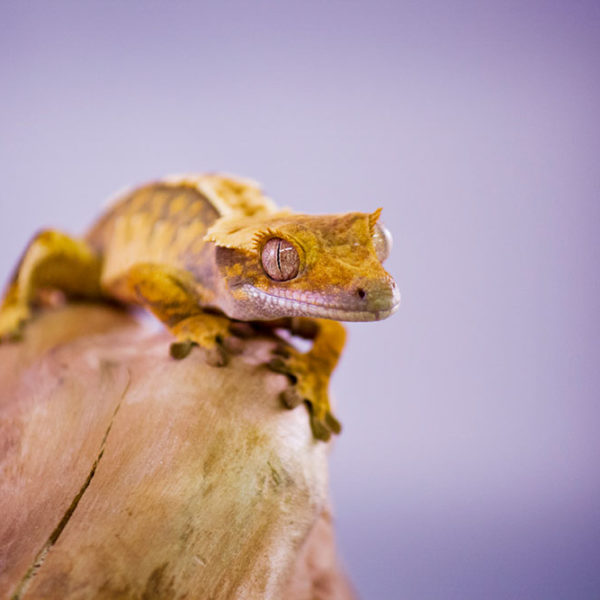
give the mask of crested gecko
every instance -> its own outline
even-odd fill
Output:
[[[58,289],[67,296],[96,300],[110,299],[147,308],[168,328],[175,338],[169,349],[173,358],[184,358],[194,345],[202,348],[210,365],[225,365],[229,353],[237,350],[244,328],[262,322],[312,340],[312,348],[304,354],[289,345],[278,347],[268,367],[289,377],[290,385],[282,394],[283,403],[291,409],[304,401],[309,408],[311,429],[316,439],[326,440],[341,427],[331,411],[326,387],[345,342],[345,330],[338,321],[366,321],[383,319],[395,312],[401,299],[395,282],[382,266],[391,246],[391,235],[378,220],[380,212],[311,216],[277,208],[255,182],[230,176],[211,174],[164,178],[121,195],[83,238],[74,238],[55,230],[43,230],[30,241],[9,283],[0,310],[0,341],[18,339],[43,289]]]

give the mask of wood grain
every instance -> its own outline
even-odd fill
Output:
[[[0,595],[9,598],[141,598],[236,598],[351,599],[351,588],[337,566],[331,519],[328,509],[327,445],[313,439],[304,407],[286,411],[277,400],[286,380],[263,367],[274,344],[268,337],[247,340],[244,351],[225,368],[209,367],[195,349],[186,360],[176,361],[168,357],[169,333],[152,331],[121,311],[103,306],[71,305],[43,313],[27,328],[24,341],[0,347]]]

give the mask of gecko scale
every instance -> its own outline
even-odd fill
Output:
[[[95,300],[110,299],[147,308],[170,330],[176,341],[170,346],[173,358],[184,358],[194,345],[200,347],[211,365],[224,365],[244,327],[243,322],[263,322],[313,340],[311,349],[303,354],[289,346],[273,357],[268,366],[288,376],[292,385],[281,395],[288,408],[305,402],[309,408],[311,427],[316,438],[326,440],[341,427],[330,409],[327,390],[329,378],[345,343],[345,330],[338,321],[366,321],[384,319],[397,310],[401,298],[394,281],[381,265],[391,248],[391,236],[378,221],[380,209],[371,214],[354,212],[348,214],[309,216],[278,208],[253,181],[221,175],[172,177],[140,187],[121,196],[80,240],[54,230],[45,230],[33,236],[8,285],[0,311],[0,341],[18,339],[26,322],[30,319],[40,291],[57,288],[68,297]]]

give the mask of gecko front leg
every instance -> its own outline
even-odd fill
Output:
[[[310,425],[315,438],[327,441],[333,432],[337,434],[341,431],[341,425],[331,411],[328,392],[329,379],[338,361],[345,343],[346,335],[345,329],[339,322],[321,319],[295,318],[291,320],[290,330],[293,334],[313,340],[312,348],[305,354],[288,345],[277,348],[277,354],[267,365],[274,371],[287,375],[292,385],[281,393],[282,402],[289,408],[293,408],[303,402],[307,404],[310,415]]]
[[[103,298],[100,285],[101,258],[85,241],[74,238],[55,230],[43,230],[33,237],[16,269],[0,306],[0,342],[18,339],[26,322],[32,318],[34,306],[41,291],[47,289],[58,290],[70,297],[98,300]]]
[[[135,301],[151,311],[160,321],[164,323],[177,340],[170,345],[170,353],[173,358],[184,359],[195,345],[204,352],[207,362],[214,366],[224,366],[228,360],[228,355],[241,350],[238,333],[231,320],[224,316],[207,311],[202,307],[206,300],[201,295],[198,285],[190,281],[187,274],[161,265],[144,263],[135,265],[127,271],[126,275],[113,282],[105,284],[115,296]]]

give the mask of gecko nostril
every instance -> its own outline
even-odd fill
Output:
[[[364,289],[360,288],[357,289],[357,296],[358,294],[359,298],[364,299],[366,295],[366,293]]]

